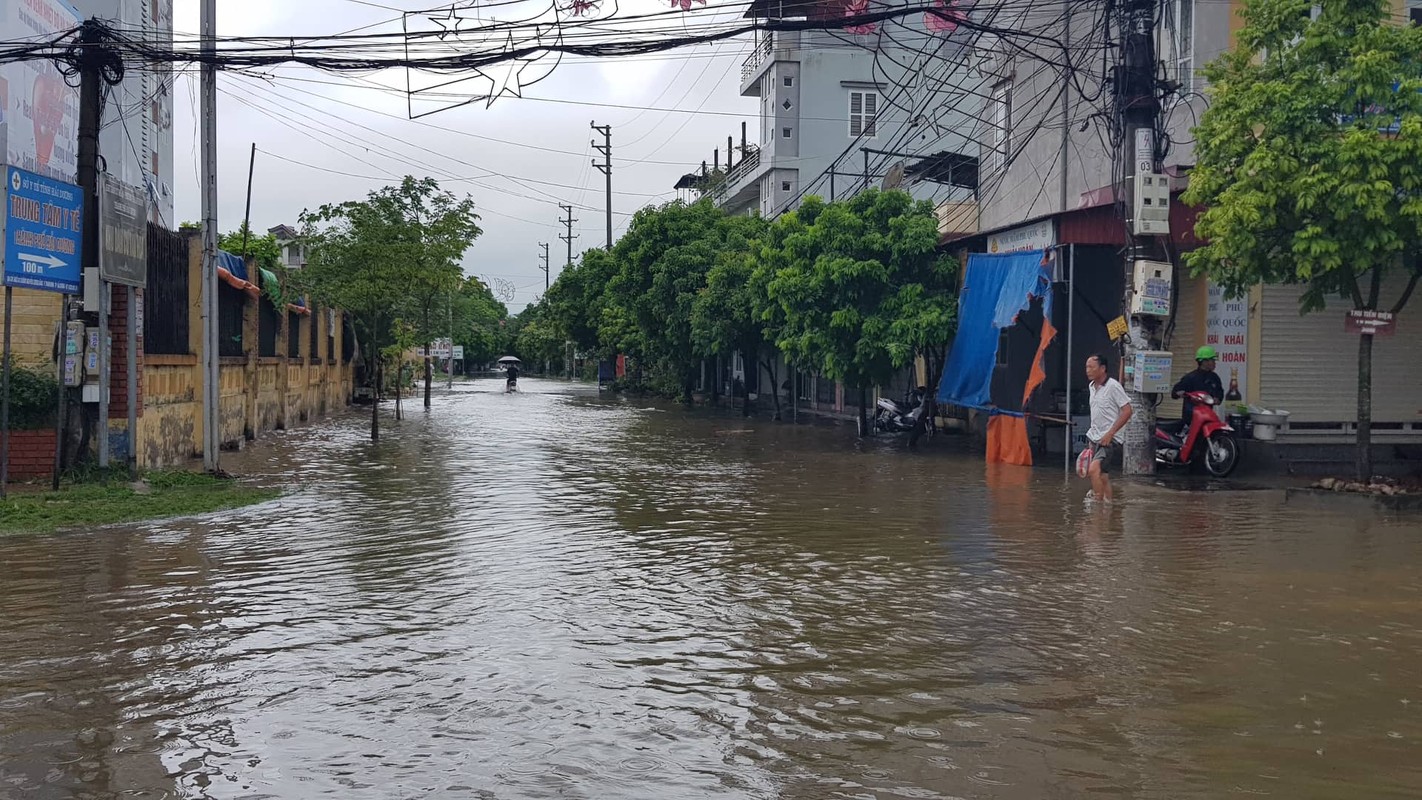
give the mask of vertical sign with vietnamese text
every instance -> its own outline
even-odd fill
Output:
[[[1247,297],[1228,298],[1223,287],[1211,281],[1208,285],[1208,295],[1205,344],[1213,347],[1218,354],[1216,371],[1228,395],[1234,390],[1247,401],[1249,397],[1247,382],[1248,370],[1248,350],[1249,316]]]
[[[7,168],[4,224],[4,285],[70,294],[80,292],[83,199],[80,187],[11,166]]]

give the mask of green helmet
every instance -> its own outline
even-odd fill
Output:
[[[1197,349],[1195,357],[1196,361],[1213,360],[1217,358],[1217,354],[1214,348],[1211,346],[1206,345]]]

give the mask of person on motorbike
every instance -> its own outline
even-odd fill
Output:
[[[1195,392],[1205,392],[1214,398],[1217,404],[1223,401],[1225,393],[1220,377],[1215,372],[1217,353],[1213,347],[1206,345],[1197,349],[1196,354],[1197,369],[1185,375],[1172,389],[1172,398],[1179,399],[1186,393]],[[1183,400],[1181,421],[1174,433],[1182,436],[1188,429],[1193,416],[1194,404],[1189,398]]]

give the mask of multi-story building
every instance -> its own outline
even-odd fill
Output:
[[[281,252],[282,263],[287,269],[298,270],[304,267],[306,263],[306,253],[305,246],[300,240],[300,233],[290,225],[282,224],[269,229],[269,233],[274,237]]]
[[[175,74],[168,64],[130,64],[121,83],[111,89],[101,122],[100,149],[108,172],[122,182],[146,189],[150,203],[150,221],[173,228],[179,224],[174,218],[173,111],[173,93]],[[173,32],[173,0],[71,0],[81,17],[103,19],[125,36],[139,38],[156,47],[171,47]]]
[[[977,148],[973,143],[980,130],[981,80],[974,65],[974,33],[957,25],[952,1],[947,1],[942,14],[917,13],[851,28],[764,32],[759,34],[740,72],[739,94],[760,99],[759,127],[752,142],[743,125],[739,145],[729,136],[723,168],[720,151],[702,174],[687,175],[677,187],[697,186],[730,213],[759,213],[769,219],[795,207],[803,197],[845,198],[867,186],[903,187],[961,215],[954,224],[972,223],[971,204],[976,177]],[[745,16],[762,20],[816,19],[831,23],[869,10],[866,2],[788,2],[754,0]]]
[[[1127,268],[1123,255],[1126,242],[1125,142],[1113,141],[1107,123],[1112,99],[1108,75],[1120,52],[1111,1],[1063,2],[1014,3],[995,23],[1067,45],[1024,48],[1006,37],[981,63],[990,85],[985,113],[989,134],[979,143],[981,230],[950,245],[958,253],[1050,248],[1061,254],[1054,324],[1063,333],[1046,355],[1048,379],[1034,401],[1034,411],[1066,413],[1068,372],[1075,376],[1086,353],[1114,351],[1104,323],[1121,314]],[[1193,127],[1209,103],[1201,68],[1235,45],[1243,0],[1157,0],[1155,41],[1164,79],[1177,87],[1166,99],[1158,153],[1171,185],[1169,253],[1174,266],[1173,310],[1165,329],[1177,376],[1195,367],[1191,353],[1208,342],[1220,352],[1219,371],[1226,386],[1234,383],[1248,404],[1291,411],[1290,423],[1281,441],[1298,444],[1346,443],[1355,427],[1357,337],[1344,331],[1343,316],[1350,303],[1331,300],[1325,310],[1302,316],[1299,311],[1300,286],[1258,286],[1244,298],[1228,298],[1209,279],[1187,275],[1178,255],[1200,244],[1193,232],[1198,211],[1178,202],[1195,161]],[[1422,362],[1409,353],[1407,343],[1422,336],[1422,314],[1411,308],[1399,316],[1394,339],[1378,339],[1374,349],[1374,442],[1422,443]],[[994,384],[994,403],[1014,410],[1038,342],[1030,310],[1025,324],[1004,332]],[[1391,0],[1394,19],[1400,24],[1422,23],[1422,0]],[[1071,413],[1085,410],[1081,378],[1072,385]],[[1163,418],[1179,414],[1179,404],[1166,402],[1159,408]],[[1396,286],[1384,286],[1384,296],[1397,297],[1405,280],[1400,274]],[[1319,364],[1328,364],[1332,378],[1319,380]]]

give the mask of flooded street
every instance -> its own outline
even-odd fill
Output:
[[[1083,506],[1084,483],[1047,469],[989,468],[972,455],[906,453],[892,440],[855,443],[851,428],[782,425],[604,395],[583,386],[528,380],[516,396],[490,378],[439,396],[429,416],[415,402],[374,446],[362,415],[273,437],[224,463],[231,471],[274,476],[293,491],[281,500],[221,516],[65,535],[0,538],[0,798],[1065,798],[1096,794],[1130,797],[1419,797],[1422,789],[1422,525],[1291,507],[1275,492],[1193,494],[1126,485],[1122,503],[1103,514]]]

